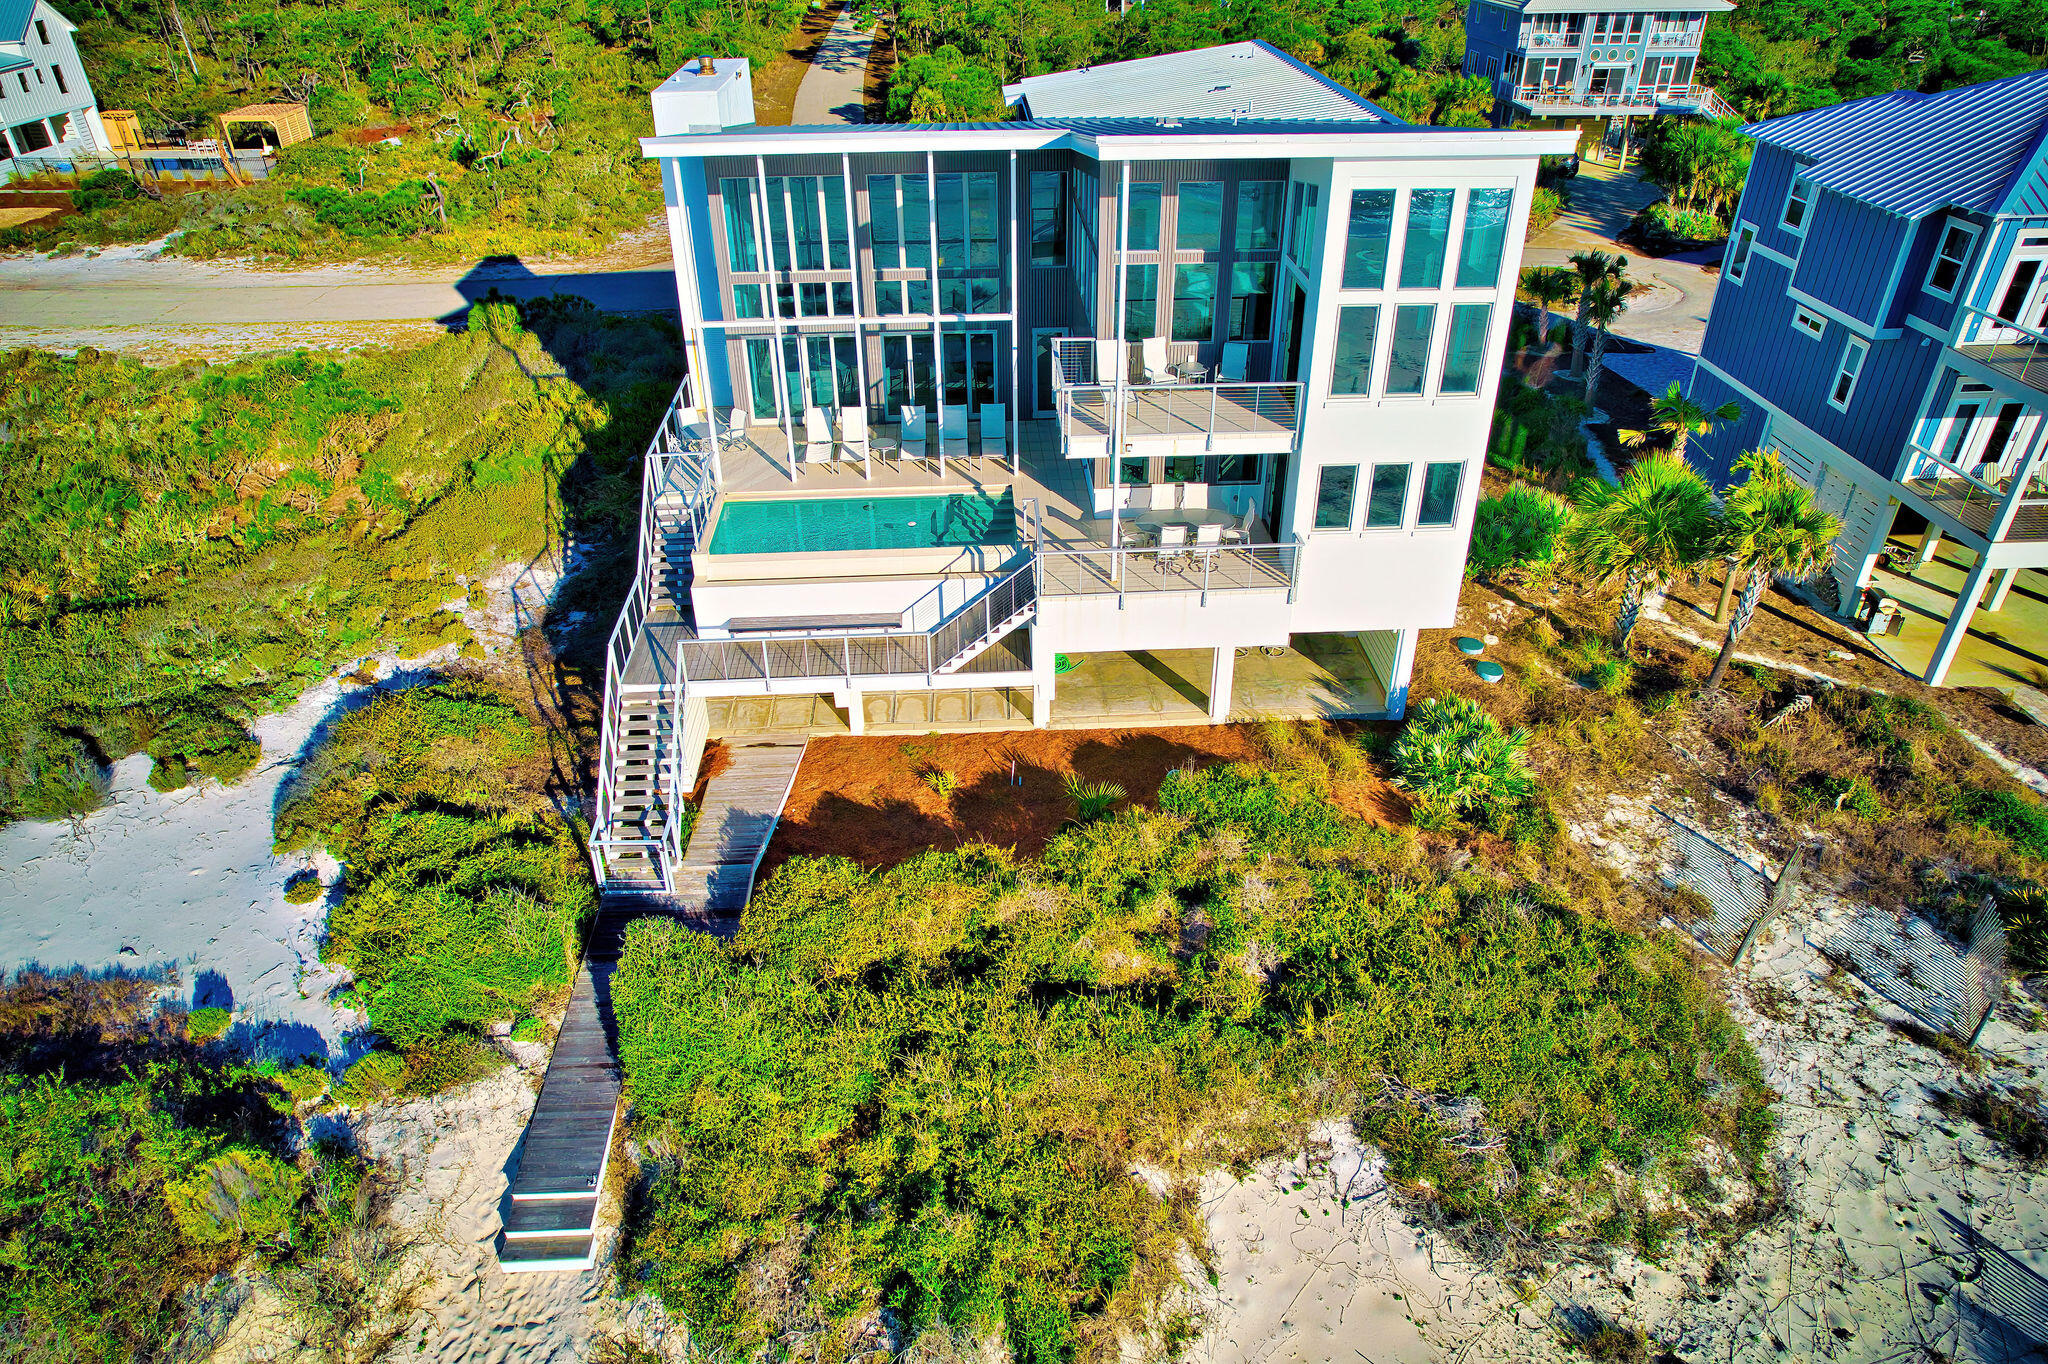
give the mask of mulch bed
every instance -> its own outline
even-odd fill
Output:
[[[1224,725],[1111,730],[1039,730],[812,740],[762,866],[762,877],[793,856],[845,855],[873,869],[891,866],[926,851],[988,841],[1027,857],[1038,854],[1074,812],[1063,787],[1068,773],[1121,785],[1131,803],[1150,805],[1167,773],[1184,766],[1264,761],[1265,751],[1256,725]],[[1369,781],[1346,783],[1345,804],[1354,812],[1390,825],[1407,821],[1407,805],[1391,787]],[[924,778],[931,771],[951,771],[959,781],[950,798],[940,796]]]

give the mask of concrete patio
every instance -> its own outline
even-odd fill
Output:
[[[1052,723],[1056,727],[1099,727],[1206,724],[1213,651],[1200,649],[1076,655],[1074,670],[1057,677]],[[1333,718],[1378,715],[1387,707],[1384,686],[1354,635],[1296,635],[1285,651],[1240,650],[1235,661],[1229,719],[1234,722],[1266,718]]]
[[[2015,686],[2048,688],[2048,573],[2035,569],[2020,570],[2000,610],[1990,611],[1980,606],[1947,673],[1944,685],[2009,689]],[[1970,549],[1945,539],[1934,560],[1906,576],[1879,565],[1873,575],[1871,586],[1901,602],[1902,632],[1872,639],[1871,644],[1905,672],[1923,677],[1975,559]],[[1891,544],[1916,554],[1922,541],[1917,533],[1892,537]]]

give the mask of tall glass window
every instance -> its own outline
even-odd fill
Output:
[[[1125,338],[1132,341],[1145,339],[1157,335],[1158,265],[1127,265],[1126,277]]]
[[[1395,192],[1391,190],[1356,190],[1352,193],[1342,285],[1346,289],[1378,289],[1384,287],[1389,243],[1393,221]]]
[[[1390,395],[1409,395],[1422,393],[1427,368],[1435,310],[1434,305],[1403,305],[1396,310],[1391,345],[1386,393]]]
[[[1454,191],[1447,189],[1419,189],[1411,191],[1399,285],[1404,288],[1438,288],[1441,283],[1446,254]]]
[[[1366,522],[1367,528],[1395,528],[1402,524],[1412,465],[1405,463],[1377,464],[1373,468]]]
[[[1133,251],[1153,251],[1159,249],[1161,185],[1157,183],[1134,183],[1129,186],[1129,216],[1127,249]]]
[[[931,244],[928,179],[924,174],[898,176],[903,234],[903,266],[907,268],[929,268]]]
[[[1507,189],[1480,189],[1469,193],[1455,283],[1460,288],[1494,287],[1497,283],[1507,234],[1512,191]]]
[[[934,398],[933,342],[929,333],[912,336],[899,335],[883,337],[885,404],[892,410],[906,405],[929,406]]]
[[[1454,524],[1463,464],[1454,462],[1427,464],[1417,520],[1417,526],[1446,526]]]
[[[1295,264],[1305,270],[1313,252],[1313,239],[1317,216],[1318,186],[1294,181],[1292,187],[1288,256]]]
[[[777,415],[774,381],[775,375],[771,341],[766,338],[750,338],[745,342],[752,416],[757,419],[770,419]]]
[[[1285,184],[1277,181],[1247,182],[1237,185],[1233,244],[1236,251],[1278,251],[1281,242],[1282,200]]]
[[[733,316],[737,319],[751,319],[764,317],[764,310],[760,284],[734,284],[733,289]]]
[[[1487,304],[1460,304],[1452,307],[1444,370],[1438,391],[1443,394],[1474,394],[1479,391],[1491,306]]]
[[[1214,313],[1217,281],[1220,267],[1215,264],[1183,264],[1175,267],[1172,337],[1175,341],[1205,342],[1211,339],[1214,329]]]
[[[844,180],[831,176],[823,181],[824,214],[829,256],[829,267],[836,270],[851,268],[849,230]]]
[[[1232,290],[1229,308],[1227,339],[1235,341],[1262,341],[1270,338],[1273,312],[1275,264],[1269,262],[1238,262],[1232,266]]]
[[[1032,265],[1051,266],[1063,265],[1066,260],[1066,175],[1062,172],[1033,172],[1029,175],[1031,253]]]
[[[1151,483],[1149,468],[1150,462],[1145,456],[1131,457],[1120,457],[1119,466],[1121,483],[1128,485],[1147,485]]]
[[[820,270],[825,268],[824,230],[820,207],[818,177],[802,176],[787,178],[791,222],[794,236],[796,268],[804,270]]]
[[[904,312],[903,301],[903,285],[901,281],[884,281],[876,281],[874,288],[875,310],[877,315],[886,316],[900,315]]]
[[[977,172],[966,175],[968,219],[969,262],[970,268],[987,269],[998,266],[998,178],[994,172]]]
[[[936,177],[936,206],[938,261],[939,267],[964,267],[967,263],[966,240],[967,236],[966,187],[964,176],[957,174],[942,174]]]
[[[789,244],[789,224],[787,204],[787,189],[783,177],[769,177],[766,183],[767,211],[767,229],[769,236],[769,257],[776,272],[792,269]]]
[[[1350,529],[1356,494],[1358,469],[1356,465],[1331,465],[1320,469],[1314,521],[1315,529]]]
[[[1175,240],[1177,250],[1188,252],[1221,250],[1222,244],[1222,221],[1223,187],[1221,182],[1184,182],[1178,184],[1176,189],[1177,217]]]
[[[753,181],[739,178],[721,179],[721,198],[724,206],[729,267],[734,274],[756,272],[762,269],[755,226],[755,211],[756,187]]]
[[[1352,306],[1340,308],[1334,351],[1331,390],[1333,396],[1364,396],[1370,392],[1373,360],[1379,309],[1375,306]]]
[[[897,180],[895,176],[876,175],[867,177],[871,242],[876,268],[899,268],[902,264],[899,219],[896,195]]]

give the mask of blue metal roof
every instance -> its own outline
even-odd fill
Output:
[[[37,0],[0,0],[0,42],[18,42],[24,39],[33,16]]]
[[[1754,123],[1744,129],[1763,143],[1790,151],[1813,164],[1806,175],[1813,184],[1900,216],[1915,217],[1950,206],[1989,213],[1997,212],[2014,182],[2026,174],[2040,148],[2044,124],[2048,124],[2048,71],[2038,71],[1944,92],[1898,91]]]

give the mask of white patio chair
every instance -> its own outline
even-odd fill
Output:
[[[901,417],[899,452],[902,459],[920,461],[925,458],[927,450],[927,431],[928,415],[925,408],[906,406],[900,409]]]
[[[939,473],[944,476],[945,462],[948,457],[963,459],[969,457],[968,430],[969,408],[965,405],[942,404],[940,419],[940,442]]]
[[[1225,383],[1242,383],[1246,381],[1249,345],[1242,342],[1229,342],[1224,345],[1217,368],[1217,381]]]
[[[1173,377],[1169,364],[1166,339],[1162,337],[1151,337],[1140,340],[1140,360],[1144,381],[1149,384],[1161,384],[1173,382]]]
[[[1183,482],[1178,485],[1176,506],[1185,509],[1206,509],[1209,505],[1209,484],[1197,482]]]
[[[804,421],[804,442],[803,463],[807,466],[817,465],[829,467],[836,453],[829,425],[824,410],[818,407],[806,407]]]
[[[1128,381],[1128,367],[1124,343],[1111,339],[1096,339],[1095,344],[1095,383],[1103,385],[1122,385]]]
[[[745,439],[748,430],[749,418],[747,410],[741,407],[730,408],[726,431],[722,435],[727,439]]]
[[[1253,533],[1253,525],[1257,517],[1257,504],[1255,499],[1248,502],[1233,526],[1225,528],[1225,540],[1245,541],[1250,539]]]
[[[1206,523],[1194,528],[1193,547],[1194,556],[1197,561],[1214,558],[1222,545],[1224,528],[1222,524]]]
[[[1117,494],[1117,506],[1135,513],[1151,510],[1153,505],[1153,490],[1150,485],[1142,484],[1124,483],[1119,486]]]
[[[1006,404],[985,403],[979,409],[978,418],[980,430],[980,454],[982,458],[1002,460],[1007,463],[1009,458],[1008,439],[1008,422]]]
[[[848,460],[859,460],[865,476],[872,477],[870,444],[865,407],[857,405],[839,408],[841,456]]]
[[[1178,569],[1184,567],[1189,553],[1190,526],[1179,523],[1169,523],[1159,526],[1157,536],[1157,562],[1162,569]]]

